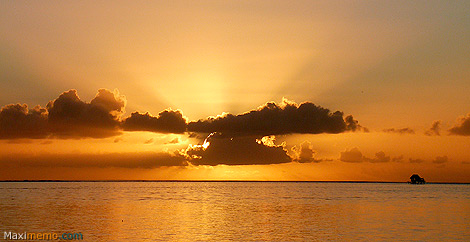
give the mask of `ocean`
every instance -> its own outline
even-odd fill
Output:
[[[52,233],[58,236],[81,235],[73,238],[85,241],[470,241],[470,184],[436,184],[414,185],[402,183],[285,182],[0,182],[0,242],[7,236],[24,233]]]

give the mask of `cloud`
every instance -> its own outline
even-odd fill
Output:
[[[293,155],[293,160],[302,163],[316,162],[320,162],[322,160],[316,159],[314,157],[316,152],[313,149],[312,145],[309,141],[305,141],[298,146],[296,146],[292,147]]]
[[[48,135],[47,126],[48,128],[47,117],[47,110],[38,106],[32,109],[28,109],[28,106],[25,104],[11,104],[5,106],[1,108],[0,113],[0,139],[32,138],[44,138]]]
[[[254,110],[238,115],[226,114],[188,123],[181,111],[168,109],[161,112],[155,117],[148,113],[133,112],[127,119],[123,117],[127,101],[125,96],[120,95],[118,90],[99,89],[97,94],[89,103],[81,100],[78,95],[76,90],[72,89],[59,95],[59,97],[49,102],[44,109],[38,106],[30,110],[26,104],[12,104],[2,107],[0,111],[0,139],[39,138],[59,138],[64,139],[75,138],[101,138],[110,137],[122,134],[122,131],[148,131],[162,133],[180,133],[189,132],[191,137],[196,137],[200,134],[217,132],[227,137],[240,136],[251,136],[261,137],[271,135],[300,133],[301,134],[338,133],[349,131],[369,131],[350,115],[343,118],[343,113],[339,111],[333,113],[326,109],[309,102],[299,104],[283,99],[280,105],[273,102],[269,102]]]
[[[422,159],[415,159],[409,158],[409,162],[412,163],[422,163],[425,161]]]
[[[126,98],[119,94],[119,90],[110,91],[106,89],[99,89],[95,97],[88,103],[81,100],[78,95],[76,90],[72,89],[61,94],[58,98],[49,102],[44,109],[39,106],[29,110],[27,104],[12,104],[2,107],[0,111],[0,139],[37,138],[45,138],[50,137],[67,139],[68,138],[102,138],[115,136],[121,134],[122,129],[132,131],[148,131],[166,133],[182,133],[186,131],[186,120],[182,115],[181,111],[165,110],[160,113],[156,118],[148,114],[132,113],[131,116],[122,121],[122,116],[125,112]]]
[[[196,165],[209,165],[213,166],[218,165],[245,165],[268,164],[272,164],[287,163],[292,161],[291,157],[289,157],[283,145],[274,145],[274,137],[268,137],[260,140],[252,136],[237,137],[229,138],[217,133],[213,133],[208,136],[202,145],[190,146],[186,149],[185,154],[191,164]]]
[[[364,161],[364,158],[362,154],[357,147],[351,149],[340,153],[340,160],[346,162],[358,163]]]
[[[175,138],[171,140],[164,144],[176,144],[180,143],[180,141],[178,137]]]
[[[448,162],[448,157],[446,156],[437,156],[433,161],[433,163],[438,164],[442,164]]]
[[[102,168],[116,167],[123,168],[141,168],[148,169],[165,166],[186,166],[187,164],[184,157],[176,153],[168,153],[164,152],[160,153],[150,152],[133,152],[131,153],[119,153],[97,154],[44,154],[40,155],[28,154],[20,154],[0,156],[0,167],[61,167],[84,168],[91,168],[89,167]]]
[[[425,135],[432,136],[440,136],[440,131],[441,127],[440,129],[441,121],[439,120],[435,121],[434,121],[431,126],[426,132],[425,130]]]
[[[186,130],[187,122],[185,118],[180,110],[165,110],[159,113],[157,117],[153,116],[148,113],[143,114],[136,112],[132,113],[131,116],[125,119],[122,124],[123,129],[127,131],[147,131],[163,133],[184,133]]]
[[[238,115],[228,114],[224,114],[217,117],[210,117],[206,119],[195,122],[189,122],[187,131],[205,133],[220,132],[229,136],[260,136],[299,133],[307,134],[330,133],[339,133],[347,131],[355,131],[364,129],[351,116],[346,117],[346,122],[343,117],[343,113],[338,111],[331,113],[330,110],[326,109],[309,102],[305,102],[299,105],[293,102],[284,99],[279,105],[274,102],[269,102],[261,106],[254,110]]]
[[[356,147],[351,149],[340,153],[340,160],[344,162],[357,163],[363,162],[380,163],[388,162],[392,159],[388,156],[382,151],[376,153],[374,158],[368,158],[364,156],[363,155],[361,151]]]
[[[384,152],[382,151],[376,153],[374,158],[370,159],[368,158],[364,158],[365,160],[370,162],[373,163],[380,163],[389,162],[391,160],[390,156],[386,156]]]
[[[389,129],[385,129],[382,131],[389,133],[407,134],[415,134],[415,131],[413,129],[409,128],[403,128],[399,129],[391,128]]]
[[[369,132],[369,129],[366,128],[360,125],[358,121],[354,119],[352,115],[347,115],[344,120],[346,125],[346,130],[355,131]]]
[[[155,141],[153,140],[155,139],[151,138],[147,140],[143,143],[146,144],[151,144]]]
[[[470,136],[470,112],[465,118],[464,116],[460,117],[457,121],[457,124],[455,125],[450,129],[449,130],[450,134],[457,135]]]
[[[70,90],[63,93],[56,99],[49,102],[45,108],[37,106],[30,110],[26,104],[12,104],[4,106],[0,111],[0,139],[35,138],[57,137],[58,138],[78,138],[89,137],[100,138],[113,136],[120,133],[119,128],[120,118],[124,111],[126,100],[124,96],[121,96],[117,90],[113,92],[105,89],[100,89],[94,99],[89,103],[81,101],[77,94],[76,90]]]
[[[100,89],[94,99],[89,103],[81,101],[77,94],[77,91],[73,89],[63,93],[56,99],[47,104],[49,130],[55,136],[66,138],[72,138],[89,137],[100,138],[114,136],[120,133],[119,128],[120,117],[124,111],[126,101],[124,96],[121,96],[117,90],[113,92],[106,89]]]
[[[392,160],[394,162],[402,162],[404,160],[404,156],[402,155],[401,155],[397,157],[393,157]]]
[[[122,137],[118,137],[116,138],[115,138],[113,142],[115,143],[122,142],[124,139]]]

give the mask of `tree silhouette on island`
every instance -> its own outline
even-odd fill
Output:
[[[424,178],[422,178],[417,174],[413,174],[410,178],[410,182],[408,183],[415,184],[425,184],[425,182]]]

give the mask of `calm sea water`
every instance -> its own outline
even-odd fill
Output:
[[[19,232],[31,232],[82,233],[84,241],[240,241],[322,241],[326,240],[351,241],[470,241],[470,185],[446,184],[415,185],[386,183],[316,183],[272,182],[40,182],[2,182],[0,186],[0,242],[4,231]]]

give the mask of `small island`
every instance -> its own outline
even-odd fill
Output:
[[[417,174],[413,174],[410,178],[410,182],[408,183],[415,184],[425,184],[425,182],[424,178],[421,177]]]

